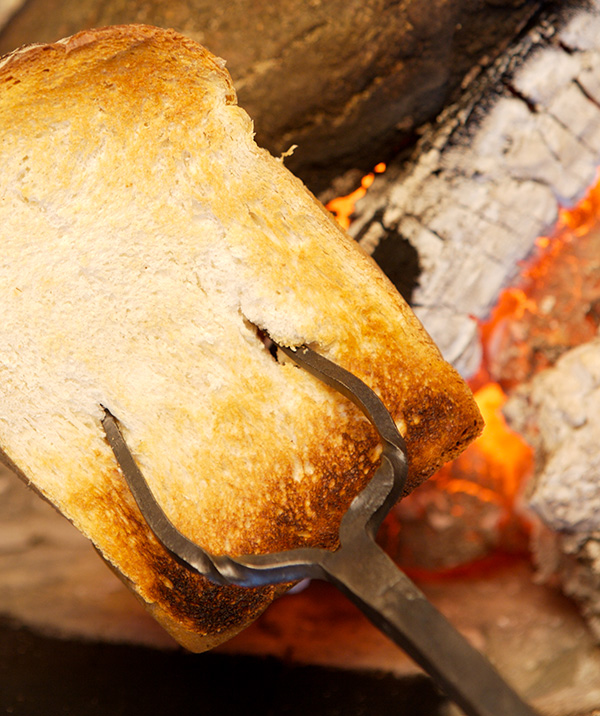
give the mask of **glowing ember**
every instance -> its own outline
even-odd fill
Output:
[[[600,227],[600,184],[599,182],[573,210],[561,210],[556,230],[551,237],[541,237],[537,243],[537,251],[523,271],[519,284],[503,293],[488,323],[482,326],[486,373],[508,390],[529,379],[540,370],[554,364],[562,353],[595,337],[600,326]]]
[[[600,216],[600,179],[597,184],[590,190],[584,199],[580,202],[572,209],[561,209],[557,226],[557,232],[559,236],[569,232],[577,236],[582,236],[590,231],[597,223]]]
[[[489,382],[474,393],[486,425],[481,437],[455,460],[445,466],[427,482],[398,504],[384,525],[381,541],[386,550],[415,577],[423,578],[432,574],[443,575],[457,570],[464,571],[466,565],[479,565],[491,555],[520,554],[528,550],[529,525],[519,513],[518,504],[522,485],[533,466],[533,452],[518,435],[508,428],[501,411],[507,397],[498,384]]]
[[[519,283],[503,293],[489,321],[481,326],[484,359],[480,372],[471,383],[486,424],[484,434],[466,451],[407,499],[396,513],[401,525],[396,527],[396,557],[416,566],[441,572],[479,560],[494,552],[522,550],[527,546],[528,521],[519,511],[519,496],[533,468],[533,451],[507,427],[501,412],[508,392],[541,369],[553,364],[561,353],[597,335],[600,324],[600,183],[572,210],[561,210],[553,236],[539,238],[535,254],[524,268]],[[424,559],[405,546],[413,541],[416,523],[428,520],[431,527],[421,545],[434,541],[434,558]],[[441,544],[453,540],[446,554],[435,543],[436,538]]]
[[[523,269],[519,283],[503,293],[489,321],[481,326],[484,359],[480,372],[470,383],[486,424],[483,435],[461,455],[399,504],[385,522],[380,537],[382,544],[402,566],[415,574],[443,574],[486,559],[493,554],[522,552],[527,549],[529,523],[519,511],[519,500],[524,484],[533,468],[533,452],[518,435],[508,428],[502,415],[507,391],[531,377],[533,373],[555,362],[560,353],[597,335],[600,324],[600,181],[573,210],[561,209],[554,233],[537,239],[535,255]],[[364,177],[360,188],[348,196],[333,200],[328,206],[344,229],[349,226],[356,201],[364,196],[376,173],[386,170],[384,165],[377,165],[373,172]]]
[[[532,466],[532,451],[519,436],[508,428],[501,411],[507,397],[497,383],[488,383],[474,394],[485,422],[485,428],[479,439],[453,463],[453,469],[442,470],[435,479],[440,487],[450,493],[463,492],[476,496],[481,500],[501,505],[508,511],[502,518],[508,519],[520,490],[524,475],[528,473]],[[474,464],[479,469],[475,472],[473,468]],[[479,474],[483,467],[483,474]]]
[[[337,221],[344,229],[348,229],[351,223],[351,218],[356,202],[364,196],[374,180],[376,173],[383,173],[386,169],[386,164],[382,162],[376,165],[372,172],[364,176],[361,181],[361,186],[348,195],[334,199],[327,204],[326,208],[333,213]]]

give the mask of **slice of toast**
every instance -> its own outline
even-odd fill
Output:
[[[247,589],[215,586],[180,567],[151,536],[125,485],[100,424],[104,406],[119,419],[126,439],[160,503],[180,530],[213,553],[244,554],[312,545],[335,548],[340,518],[372,475],[379,459],[378,440],[366,418],[347,400],[288,361],[276,360],[265,345],[265,335],[286,346],[307,344],[359,376],[382,397],[406,439],[410,464],[409,491],[477,436],[482,423],[468,387],[441,356],[406,304],[379,270],[284,165],[254,144],[251,119],[236,104],[235,93],[223,62],[178,33],[145,26],[119,26],[84,32],[54,44],[23,48],[0,61],[0,208],[2,317],[0,323],[0,446],[6,461],[93,541],[99,552],[180,642],[195,651],[209,648],[236,633],[258,615],[282,588]]]

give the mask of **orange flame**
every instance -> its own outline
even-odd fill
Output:
[[[461,493],[475,496],[483,502],[493,503],[507,510],[502,519],[509,520],[516,501],[519,495],[524,475],[528,474],[533,464],[533,451],[517,434],[508,427],[501,411],[506,401],[506,396],[498,384],[490,382],[475,392],[475,398],[484,419],[485,427],[481,436],[460,456],[449,466],[443,469],[433,478],[440,488],[451,494]]]
[[[574,207],[569,209],[565,208],[560,208],[556,226],[551,236],[541,236],[535,241],[538,251],[523,272],[523,277],[535,280],[546,273],[553,260],[561,250],[563,245],[578,237],[586,236],[597,223],[600,217],[600,173],[595,185],[590,188],[584,198]]]
[[[513,512],[525,480],[533,470],[533,450],[515,433],[509,429],[501,412],[507,398],[502,386],[489,378],[490,372],[494,375],[493,363],[497,355],[507,350],[517,353],[521,348],[514,342],[515,330],[506,335],[509,326],[517,325],[531,314],[541,314],[540,299],[536,290],[559,260],[566,244],[587,234],[600,221],[600,180],[574,209],[560,209],[555,231],[549,236],[542,236],[536,242],[537,250],[522,272],[520,284],[506,290],[502,293],[490,319],[481,326],[484,360],[480,372],[471,383],[486,426],[482,435],[448,469],[444,469],[434,478],[441,488],[450,493],[465,492],[472,495],[476,494],[480,500],[501,504]]]
[[[376,173],[383,173],[387,168],[385,163],[381,162],[374,167],[373,172],[364,176],[361,181],[361,186],[351,193],[345,196],[336,198],[326,204],[326,208],[333,213],[337,221],[344,229],[348,229],[351,223],[351,218],[357,201],[365,196],[369,187],[372,185]]]
[[[585,313],[598,304],[599,296],[593,259],[597,251],[598,241],[592,229],[600,222],[600,180],[575,207],[571,209],[561,209],[555,231],[549,236],[542,236],[536,242],[536,250],[529,261],[523,267],[519,284],[503,292],[489,320],[481,325],[481,335],[485,358],[484,373],[490,373],[506,390],[531,377],[538,370],[548,367],[563,351],[593,338],[598,329],[597,320]],[[569,321],[562,320],[562,316],[569,316]]]
[[[465,524],[474,518],[469,512],[478,504],[500,525],[509,538],[500,538],[495,549],[521,549],[526,542],[514,535],[526,535],[529,527],[527,520],[517,508],[523,487],[533,468],[533,450],[508,427],[501,411],[507,399],[504,389],[516,383],[505,378],[499,383],[489,378],[495,374],[493,362],[507,350],[514,352],[521,363],[531,360],[520,356],[527,346],[528,338],[518,339],[520,328],[530,315],[546,316],[540,297],[552,300],[552,295],[534,290],[563,258],[563,247],[575,238],[585,236],[600,220],[600,180],[575,208],[560,210],[556,227],[552,235],[537,238],[535,256],[524,266],[519,284],[503,292],[489,321],[480,326],[485,358],[480,371],[471,383],[486,426],[480,438],[452,463],[445,466],[429,481],[399,505],[399,512],[391,514],[387,523],[388,547],[391,553],[398,547],[397,559],[402,560],[401,537],[410,540],[411,514],[417,515],[416,524],[423,524],[432,501],[443,505],[442,509]],[[375,174],[385,170],[385,165],[379,165],[363,179],[359,189],[347,196],[336,199],[327,205],[344,228],[348,228],[356,201],[363,197],[373,181]],[[571,283],[580,281],[576,266]],[[448,496],[446,502],[439,502],[435,494]],[[580,339],[585,333],[578,327],[576,339]],[[525,375],[524,369],[515,375]],[[597,325],[589,329],[597,331]]]
[[[585,197],[572,209],[561,209],[559,213],[559,218],[557,224],[557,233],[562,234],[568,231],[576,236],[581,236],[589,232],[597,222],[600,215],[600,176],[598,176],[596,184],[590,189]]]

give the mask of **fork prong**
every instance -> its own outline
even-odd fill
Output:
[[[248,555],[240,557],[214,556],[182,534],[170,520],[156,499],[128,447],[116,419],[105,407],[102,423],[108,440],[122,473],[145,520],[156,537],[169,553],[183,565],[219,584],[236,584],[242,586],[255,586],[320,576],[321,570],[320,564],[327,550],[305,548],[263,555]],[[370,483],[355,499],[342,521],[340,528],[340,540],[362,530],[371,535],[375,533],[386,513],[402,492],[406,477],[407,467],[405,443],[389,413],[378,396],[364,383],[351,373],[307,347],[302,347],[295,350],[278,346],[282,350],[303,368],[356,403],[372,422],[384,443],[382,462]]]
[[[187,568],[197,572],[220,584],[227,584],[228,580],[224,579],[215,565],[210,554],[180,532],[170,520],[154,496],[143,474],[137,465],[124,439],[116,418],[104,407],[104,415],[101,421],[107,438],[127,484],[146,522],[158,540],[173,557]]]
[[[355,402],[373,423],[384,443],[382,461],[370,483],[352,502],[340,525],[341,547],[336,551],[308,548],[246,557],[213,556],[179,532],[157,502],[126,444],[115,417],[106,409],[101,423],[124,476],[144,518],[160,542],[181,564],[219,584],[233,584],[252,587],[309,577],[325,579],[332,582],[364,611],[377,627],[397,644],[406,650],[470,716],[536,716],[533,712],[502,679],[489,664],[433,607],[374,542],[375,533],[387,511],[402,492],[407,472],[406,446],[391,416],[377,395],[355,376],[308,348],[295,349],[283,348],[284,352],[314,375]]]

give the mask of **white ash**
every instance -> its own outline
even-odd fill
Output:
[[[576,602],[596,639],[600,643],[600,420],[600,337],[563,355],[554,367],[539,374],[528,384],[520,386],[504,408],[510,425],[521,432],[535,447],[537,467],[528,501],[542,521],[532,540],[533,553],[539,569],[538,577],[543,581],[558,580],[564,592]]]
[[[505,407],[505,412],[510,425],[523,434],[535,447],[538,467],[534,485],[528,503],[548,527],[558,531],[589,533],[600,530],[600,403],[600,338],[563,354],[555,366],[540,373],[529,383],[517,389]]]

